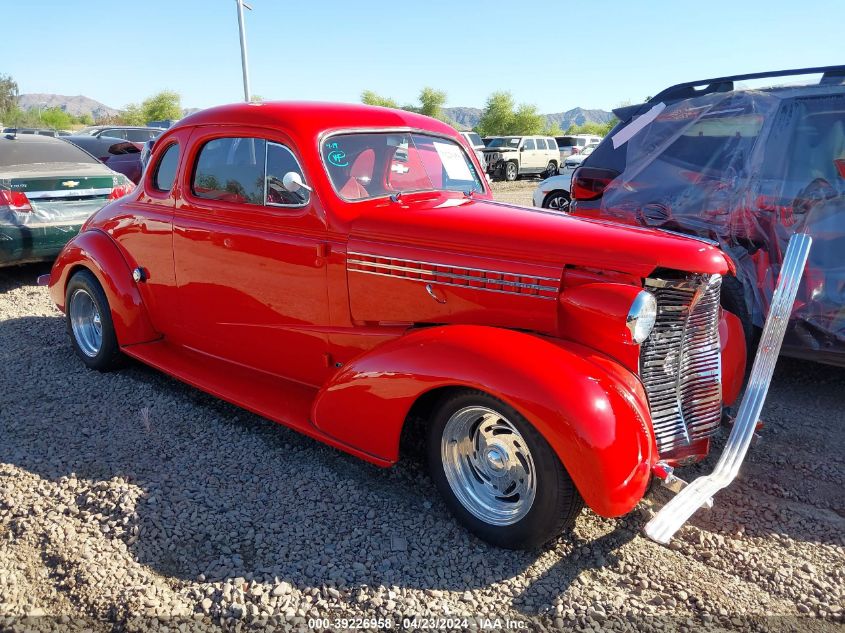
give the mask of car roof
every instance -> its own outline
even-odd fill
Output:
[[[14,133],[7,133],[0,136],[0,141],[4,142],[25,143],[34,143],[49,144],[64,143],[64,141],[57,137],[34,134],[18,134],[12,138],[8,137]]]
[[[318,136],[322,131],[365,128],[418,128],[449,136],[457,135],[457,131],[447,124],[426,116],[402,110],[358,104],[311,102],[291,102],[236,103],[214,107],[194,113],[180,120],[169,131],[192,126],[221,125],[239,125],[265,127],[279,127],[306,136]]]

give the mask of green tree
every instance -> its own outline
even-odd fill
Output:
[[[563,135],[563,132],[558,124],[554,123],[546,122],[546,123],[543,129],[542,134],[546,136],[559,136]]]
[[[423,87],[420,93],[419,100],[421,105],[417,111],[421,114],[441,120],[446,120],[445,114],[443,116],[442,110],[447,98],[447,94],[443,91],[437,90],[430,87]]]
[[[0,118],[11,120],[9,116],[18,110],[17,102],[18,96],[18,86],[11,76],[0,74]]]
[[[368,105],[378,106],[399,109],[398,103],[394,100],[380,95],[370,90],[366,90],[361,93],[361,102]]]
[[[573,124],[566,130],[566,134],[570,135],[577,134],[589,134],[593,135],[606,136],[609,132],[619,121],[614,117],[612,120],[604,124],[592,122],[578,125]]]
[[[540,134],[545,124],[545,118],[537,112],[536,105],[520,104],[517,109],[514,115],[511,134],[527,135]]]
[[[124,109],[119,116],[117,123],[128,125],[135,125],[142,126],[146,124],[146,119],[141,107],[138,104],[130,103]]]
[[[478,133],[483,136],[499,136],[511,134],[513,124],[515,104],[510,92],[501,91],[492,93],[488,98],[484,109],[477,125]]]
[[[84,113],[78,116],[77,115],[75,122],[82,125],[89,126],[93,124],[93,116],[89,113]]]
[[[141,110],[145,118],[144,124],[150,121],[157,120],[173,120],[180,119],[182,115],[181,98],[178,92],[168,90],[164,90],[145,100],[141,105]]]
[[[254,94],[250,96],[250,101],[253,102],[263,102],[264,100],[263,96]]]
[[[71,126],[73,122],[73,118],[66,112],[56,107],[55,107],[42,110],[39,118],[43,126],[53,129],[66,129]]]

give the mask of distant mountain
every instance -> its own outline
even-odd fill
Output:
[[[93,99],[81,95],[69,96],[45,93],[29,93],[19,95],[18,100],[19,107],[24,110],[43,108],[58,108],[74,116],[79,116],[86,113],[97,119],[116,115],[118,110],[107,106]]]
[[[613,113],[598,109],[586,109],[578,107],[567,111],[544,115],[548,124],[556,124],[561,130],[565,130],[572,125],[582,125],[586,123],[592,123],[605,124],[613,118]],[[459,125],[463,129],[470,129],[476,126],[481,116],[483,110],[471,107],[451,107],[443,109],[444,114]]]

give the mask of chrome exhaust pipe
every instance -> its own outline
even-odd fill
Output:
[[[804,233],[793,235],[790,239],[773,297],[769,314],[766,320],[748,384],[738,412],[736,420],[719,461],[711,474],[700,477],[684,488],[661,509],[647,524],[644,529],[646,536],[659,543],[667,544],[673,536],[693,514],[719,491],[731,484],[736,477],[754,436],[757,424],[772,378],[775,366],[812,242],[812,238]]]

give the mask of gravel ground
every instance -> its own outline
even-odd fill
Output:
[[[845,371],[782,358],[764,413],[764,443],[753,449],[738,482],[717,496],[714,510],[697,514],[668,548],[650,542],[640,534],[644,523],[670,496],[656,488],[631,515],[614,521],[583,512],[571,533],[535,552],[498,551],[469,535],[449,516],[420,464],[409,461],[389,470],[378,469],[215,399],[136,363],[110,375],[89,371],[72,355],[61,319],[34,278],[48,267],[29,266],[0,272],[0,629],[136,630],[181,625],[182,630],[205,630],[213,626],[272,629],[280,623],[306,628],[311,617],[390,617],[397,628],[403,616],[458,617],[455,628],[495,626],[497,617],[537,631],[561,628],[694,630],[702,627],[797,630],[842,630],[845,594],[845,472],[843,468]],[[706,463],[685,471],[688,479],[711,470],[722,443]],[[529,195],[536,182],[506,184],[510,196]]]

